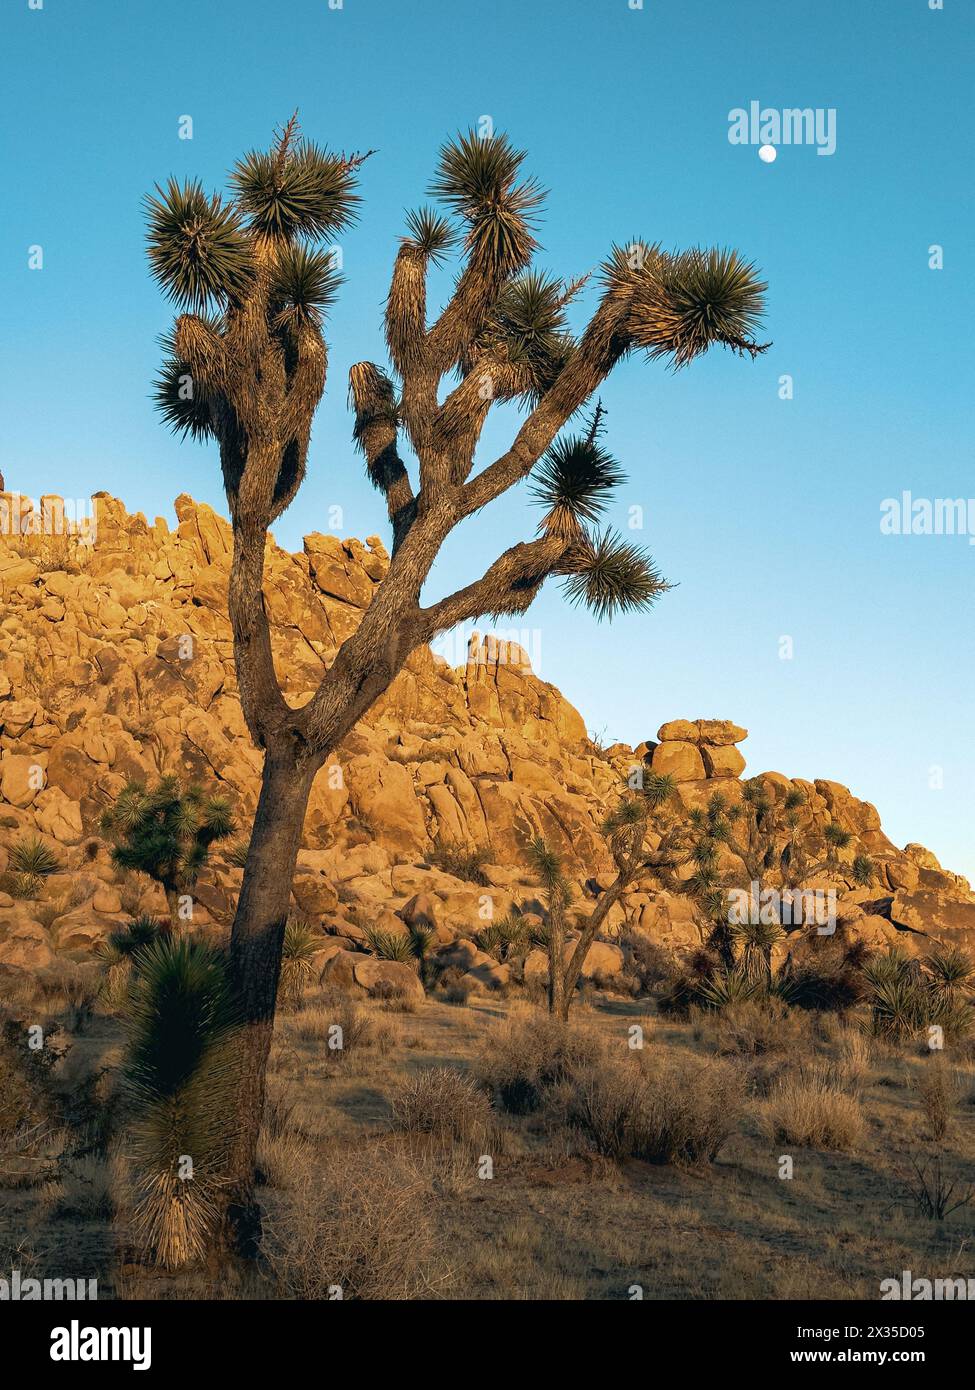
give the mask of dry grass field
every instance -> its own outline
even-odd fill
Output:
[[[953,1182],[949,1207],[975,1188],[975,1074],[970,1047],[934,1054],[916,1042],[894,1045],[867,1036],[860,1019],[743,1005],[672,1021],[653,1002],[589,990],[575,1005],[568,1031],[527,998],[474,995],[464,1002],[358,999],[313,985],[277,1022],[260,1159],[267,1253],[261,1269],[234,1280],[199,1267],[170,1274],[139,1262],[131,1236],[124,1106],[117,1077],[124,1036],[117,1017],[61,983],[31,999],[9,1000],[0,1097],[4,1126],[0,1160],[0,1269],[99,1279],[99,1297],[177,1298],[696,1299],[877,1299],[881,1280],[909,1271],[932,1279],[975,1276],[975,1205],[966,1202],[942,1218],[924,1212],[925,1200]],[[46,1019],[47,1047],[28,1067],[10,1062],[25,1012]]]

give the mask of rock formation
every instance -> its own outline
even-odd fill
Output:
[[[62,868],[45,879],[38,899],[0,892],[0,969],[45,969],[59,954],[78,955],[138,911],[165,912],[161,893],[146,880],[117,873],[97,832],[99,816],[128,780],[171,770],[223,789],[233,798],[244,837],[256,800],[261,759],[248,737],[237,699],[226,594],[231,545],[229,526],[210,508],[183,495],[176,501],[177,529],[130,514],[108,494],[95,495],[90,525],[64,528],[60,499],[42,498],[38,515],[23,498],[1,494],[4,533],[0,538],[0,875],[12,846],[36,834],[57,853]],[[474,977],[496,982],[498,966],[470,940],[486,918],[536,898],[520,851],[525,837],[540,832],[561,849],[576,883],[581,908],[613,871],[598,826],[635,764],[674,775],[684,806],[702,805],[715,788],[740,795],[745,730],[723,719],[669,720],[651,742],[600,749],[588,739],[582,718],[554,687],[536,678],[522,649],[490,638],[472,640],[466,665],[454,669],[425,649],[415,653],[392,687],[318,775],[293,888],[297,908],[336,934],[336,951],[361,941],[363,921],[401,931],[410,920],[427,923]],[[855,836],[848,854],[868,853],[878,877],[869,891],[841,878],[845,917],[873,943],[924,933],[975,941],[975,901],[964,878],[943,871],[932,853],[913,843],[900,850],[884,835],[876,809],[833,781],[804,782],[767,772],[763,779],[775,798],[801,786],[809,825],[831,818]],[[354,629],[389,561],[381,541],[312,534],[297,555],[269,545],[265,589],[277,663],[291,701],[307,700],[341,641]],[[649,879],[638,881],[609,920],[612,933],[628,923],[667,944],[696,943],[692,902]],[[227,923],[242,872],[218,852],[196,888],[194,921]],[[478,882],[444,871],[445,852],[480,848],[489,851]],[[612,971],[619,949],[605,943],[598,969]]]

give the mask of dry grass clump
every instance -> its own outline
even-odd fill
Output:
[[[293,1190],[299,1186],[310,1162],[313,1151],[308,1141],[299,1131],[292,1129],[279,1133],[264,1127],[259,1138],[256,1163],[258,1179],[263,1185],[284,1190]]]
[[[538,1109],[552,1090],[575,1076],[582,1068],[596,1060],[601,1050],[596,1037],[544,1014],[536,1014],[510,1020],[495,1029],[476,1065],[476,1075],[496,1097],[498,1105],[511,1114],[526,1114]]]
[[[23,1026],[11,1020],[0,1020],[0,1187],[29,1188],[49,1181],[54,1175],[66,1141],[64,1132],[57,1122],[49,1092],[48,1075],[51,1066],[60,1054],[47,1043],[43,1049],[32,1051],[27,1044],[27,1035]]]
[[[914,1081],[914,1087],[917,1093],[929,1135],[935,1141],[942,1141],[950,1129],[955,1110],[962,1098],[963,1090],[961,1079],[957,1073],[945,1065],[942,1059],[929,1061]]]
[[[393,1146],[376,1144],[337,1152],[324,1166],[308,1165],[296,1180],[292,1199],[269,1218],[266,1247],[269,1264],[283,1297],[316,1300],[403,1300],[428,1296],[445,1279],[428,1185],[421,1171]]]
[[[647,1162],[699,1168],[712,1163],[738,1125],[744,1106],[744,1080],[738,1067],[716,1060],[645,1064],[635,1058],[604,1057],[581,1072],[572,1086],[567,1118],[596,1152],[611,1158],[635,1157]]]
[[[389,1012],[411,1014],[417,1012],[418,1002],[414,992],[397,982],[383,980],[375,983],[368,991],[370,998],[380,1002],[385,1010]]]
[[[690,1010],[695,1038],[709,1050],[723,1056],[758,1057],[773,1053],[788,1053],[793,1056],[811,1049],[811,1035],[809,1016],[791,1009],[782,1001],[774,998],[760,999],[747,999],[732,1003],[719,1010]]]
[[[437,982],[437,992],[446,1004],[465,1005],[474,987],[472,981],[468,979],[465,972],[457,966],[450,966],[441,973]]]
[[[58,1218],[77,1221],[110,1221],[116,1210],[115,1182],[116,1178],[111,1162],[102,1155],[92,1154],[66,1159],[61,1166],[58,1182],[52,1192]]]
[[[785,1077],[771,1092],[765,1117],[765,1130],[773,1140],[817,1149],[852,1150],[862,1141],[866,1121],[859,1101],[844,1088],[842,1069],[819,1064],[801,1069],[796,1075]]]
[[[373,1045],[375,1031],[373,1022],[351,997],[336,991],[290,1017],[288,1021],[289,1032],[298,1041],[313,1045],[320,1044],[323,1056],[339,1061],[345,1060],[355,1052]]]
[[[449,1067],[434,1067],[423,1070],[408,1078],[392,1098],[393,1113],[398,1126],[409,1134],[426,1135],[441,1143],[455,1143],[476,1152],[482,1152],[491,1140],[495,1129],[495,1118],[490,1099],[474,1077]]]

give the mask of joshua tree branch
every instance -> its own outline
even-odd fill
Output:
[[[416,502],[407,470],[398,452],[398,416],[393,387],[387,376],[372,363],[358,363],[350,370],[350,399],[356,411],[355,439],[365,458],[370,478],[386,498],[388,515],[393,529],[393,555],[397,552],[416,515]]]
[[[485,506],[529,473],[565,423],[595,392],[619,360],[631,349],[631,338],[625,327],[628,301],[608,292],[587,328],[576,350],[553,384],[520,429],[511,448],[464,486],[461,496],[461,515],[467,516]]]
[[[525,611],[536,595],[541,585],[563,558],[568,548],[566,541],[553,537],[545,537],[532,542],[522,542],[510,548],[488,569],[480,579],[448,596],[429,608],[420,610],[419,619],[424,640],[429,641],[438,633],[465,621],[474,619],[486,613],[517,613]]]

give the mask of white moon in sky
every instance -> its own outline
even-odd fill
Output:
[[[773,163],[777,157],[777,151],[774,145],[769,144],[765,144],[759,147],[758,153],[761,160],[766,163]]]

